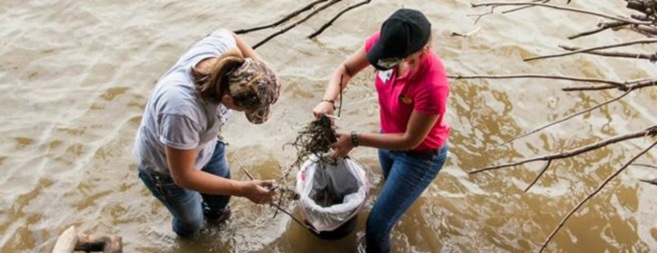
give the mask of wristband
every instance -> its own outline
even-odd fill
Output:
[[[352,132],[351,133],[351,142],[353,147],[357,147],[359,146],[359,142],[357,133],[354,131]]]
[[[333,106],[334,111],[336,109],[335,102],[334,100],[330,99],[322,99],[321,102],[327,102],[332,104]]]

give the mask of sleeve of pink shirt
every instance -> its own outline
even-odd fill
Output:
[[[365,49],[366,53],[370,53],[369,52],[374,45],[378,40],[380,36],[380,32],[376,32],[368,38],[365,43]]]
[[[432,68],[423,79],[421,84],[417,86],[414,109],[416,111],[423,114],[438,114],[443,115],[446,111],[446,102],[449,95],[449,89],[448,82],[444,68],[437,58],[433,65],[432,63]]]

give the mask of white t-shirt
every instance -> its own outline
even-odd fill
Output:
[[[175,65],[158,80],[156,87],[146,106],[141,123],[136,136],[134,151],[138,165],[147,171],[170,175],[165,153],[165,146],[177,149],[184,150],[196,149],[197,154],[195,165],[195,169],[201,169],[208,163],[214,151],[218,134],[230,115],[232,111],[222,105],[204,101],[196,91],[193,83],[192,68],[204,59],[218,56],[230,49],[236,47],[235,39],[230,31],[222,29],[214,32],[197,43],[177,61]]]

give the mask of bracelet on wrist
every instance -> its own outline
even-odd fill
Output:
[[[334,100],[330,99],[322,99],[321,102],[327,102],[332,104],[333,106],[334,111],[336,109],[335,102]]]
[[[351,133],[351,142],[353,147],[358,147],[359,145],[358,134],[354,131],[352,132]]]

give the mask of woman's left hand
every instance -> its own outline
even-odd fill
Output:
[[[339,158],[347,156],[348,153],[353,149],[353,145],[351,141],[351,136],[350,134],[340,133],[336,133],[336,135],[337,141],[329,146],[333,149],[333,153],[330,156],[333,158]]]

